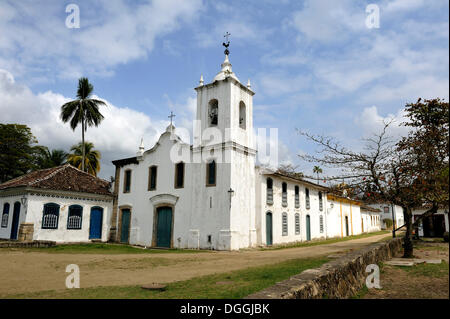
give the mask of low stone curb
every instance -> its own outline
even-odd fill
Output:
[[[11,241],[7,241],[5,242],[0,242],[0,248],[42,248],[51,247],[56,245],[56,242],[52,241],[27,241],[21,242]]]
[[[402,238],[396,238],[388,241],[372,244],[360,250],[355,251],[322,265],[320,268],[307,270],[284,281],[278,283],[273,286],[259,292],[249,295],[244,299],[320,299],[324,298],[343,299],[353,296],[363,287],[368,273],[365,272],[367,265],[374,264],[378,264],[383,261],[392,258],[402,247]]]

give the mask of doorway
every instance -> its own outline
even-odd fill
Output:
[[[172,224],[173,216],[171,207],[159,207],[157,210],[157,223],[156,246],[159,247],[164,247],[169,248],[171,247],[172,229]]]
[[[20,218],[20,205],[22,205],[18,202],[14,203],[13,216],[11,230],[10,239],[15,240],[17,240],[18,230]]]
[[[266,215],[266,245],[270,246],[271,245],[273,244],[273,231],[272,218],[272,214],[271,212],[267,212]]]
[[[306,237],[307,241],[310,241],[311,239],[311,234],[310,219],[310,215],[307,215],[306,218]]]

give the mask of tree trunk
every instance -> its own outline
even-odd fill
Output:
[[[85,169],[85,144],[84,137],[85,127],[84,118],[82,121],[82,170],[84,173]]]
[[[412,231],[412,212],[410,207],[402,207],[403,209],[403,213],[406,226],[406,233],[404,239],[404,253],[403,257],[406,258],[413,258],[413,252]]]

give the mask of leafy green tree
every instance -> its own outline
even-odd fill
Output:
[[[104,118],[99,109],[99,105],[106,105],[103,101],[90,98],[94,88],[87,78],[84,77],[79,79],[77,94],[77,99],[64,104],[61,108],[61,113],[60,115],[63,122],[66,123],[70,121],[70,126],[74,131],[80,123],[82,128],[82,140],[81,144],[85,144],[85,132],[88,126],[98,126]],[[82,151],[81,170],[85,171],[85,149],[83,146]]]
[[[94,150],[94,144],[90,142],[85,142],[83,150],[83,142],[76,145],[72,146],[71,151],[73,153],[69,153],[67,157],[67,162],[72,165],[80,169],[82,168],[83,159],[84,157],[84,166],[89,174],[96,176],[100,170],[100,164],[101,154],[98,150]]]
[[[0,183],[4,182],[27,173],[34,168],[35,145],[37,140],[30,130],[30,128],[25,125],[17,124],[0,124]]]

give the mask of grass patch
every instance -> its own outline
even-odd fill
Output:
[[[32,248],[1,248],[1,250],[32,252],[53,253],[76,254],[153,254],[176,253],[188,253],[211,252],[208,250],[200,250],[178,249],[147,249],[139,248],[127,245],[104,243],[83,243],[79,244],[60,244],[52,247]]]
[[[449,251],[449,247],[448,244],[445,248],[445,246],[437,245],[420,245],[420,244],[413,248],[427,251]]]
[[[441,278],[449,275],[449,265],[447,262],[443,261],[442,260],[441,264],[428,264],[426,263],[418,264],[412,267],[406,267],[396,266],[409,273],[414,276],[423,276],[437,278]]]
[[[330,244],[345,241],[364,238],[370,237],[378,235],[387,234],[390,232],[388,231],[378,231],[380,232],[366,233],[358,235],[350,236],[342,238],[334,238],[323,240],[304,242],[293,243],[282,245],[277,245],[269,247],[263,247],[259,249],[261,250],[275,250],[289,248],[308,247],[312,246]]]
[[[273,285],[277,282],[287,279],[294,275],[298,274],[307,269],[316,268],[330,260],[325,257],[300,259],[289,260],[278,264],[253,267],[236,271],[193,278],[192,279],[168,284],[166,291],[160,292],[143,290],[140,286],[117,286],[90,288],[71,289],[56,291],[48,291],[33,293],[5,296],[1,298],[40,298],[44,299],[59,298],[75,298],[104,299],[115,298],[126,299],[130,298],[135,299],[158,299],[162,298],[166,299],[193,299],[206,298],[210,299],[237,298],[241,298]]]

